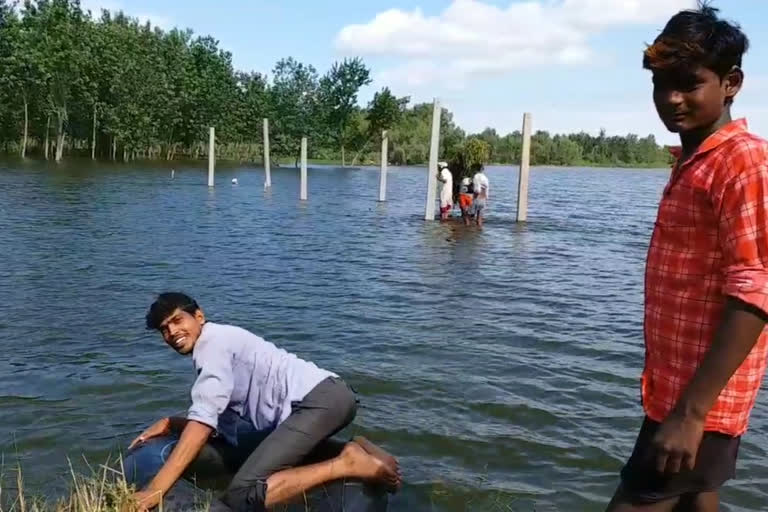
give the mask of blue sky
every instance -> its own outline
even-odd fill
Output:
[[[609,134],[652,133],[663,143],[676,142],[659,123],[650,100],[650,78],[640,65],[643,44],[652,40],[670,15],[693,0],[411,0],[332,0],[328,2],[243,0],[204,1],[200,0],[81,0],[85,8],[121,9],[133,16],[149,19],[166,28],[177,26],[219,39],[221,46],[232,52],[236,68],[269,73],[278,59],[289,56],[311,64],[322,73],[337,59],[360,55],[372,69],[374,84],[362,91],[360,99],[364,104],[381,86],[390,86],[397,95],[412,97],[412,101],[430,101],[436,96],[454,113],[456,122],[472,133],[490,125],[503,134],[519,128],[525,111],[533,113],[534,128],[560,133],[605,128]],[[768,90],[768,0],[714,0],[724,16],[740,23],[753,44],[744,64],[747,82],[736,104],[735,116],[747,116],[754,131],[768,137],[768,104],[762,91]]]

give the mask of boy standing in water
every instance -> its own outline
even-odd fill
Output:
[[[459,203],[462,215],[465,225],[469,226],[470,222],[470,218],[473,201],[473,184],[471,179],[467,176],[461,180],[459,190]]]
[[[640,389],[646,417],[633,452],[621,474],[621,483],[608,509],[612,512],[649,511],[718,511],[718,489],[734,475],[740,438],[744,433],[766,369],[768,338],[764,329],[768,308],[768,142],[748,132],[746,120],[731,120],[730,108],[743,83],[742,59],[749,42],[739,27],[718,18],[718,10],[702,5],[697,10],[683,11],[672,17],[653,45],[645,51],[643,64],[653,75],[653,98],[660,118],[670,131],[679,134],[682,145],[661,201],[647,257],[645,287],[645,365]]]

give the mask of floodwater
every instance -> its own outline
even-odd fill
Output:
[[[68,486],[68,457],[77,468],[102,463],[149,423],[165,415],[184,414],[194,376],[191,360],[178,356],[143,326],[143,315],[157,292],[178,288],[195,296],[213,321],[238,324],[344,377],[360,392],[363,405],[349,433],[366,435],[400,457],[407,485],[392,502],[392,510],[602,511],[617,483],[618,470],[630,452],[641,421],[639,376],[642,365],[642,290],[644,261],[658,199],[669,172],[661,170],[534,169],[531,173],[529,223],[514,224],[518,172],[512,167],[490,168],[491,196],[485,230],[424,220],[425,168],[390,168],[388,203],[377,203],[378,170],[313,167],[309,169],[309,201],[298,201],[298,172],[291,168],[273,170],[273,190],[264,192],[262,168],[221,167],[214,189],[207,189],[205,165],[178,165],[171,180],[169,166],[115,165],[74,162],[57,167],[33,163],[0,164],[0,442],[7,470],[20,460],[29,489],[55,493]],[[724,493],[725,511],[760,510],[768,501],[768,394],[763,390],[742,447],[737,476]]]

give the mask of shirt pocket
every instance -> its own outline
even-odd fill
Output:
[[[708,192],[700,187],[683,182],[679,182],[672,187],[669,193],[664,196],[660,203],[657,224],[671,228],[702,228],[711,226],[713,219],[713,209]]]

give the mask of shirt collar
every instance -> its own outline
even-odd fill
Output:
[[[711,151],[737,135],[748,132],[748,124],[746,119],[742,118],[730,122],[725,125],[705,139],[692,157]],[[679,159],[682,154],[682,147],[678,146],[673,146],[668,149],[675,159]]]
[[[208,336],[210,333],[210,322],[206,321],[201,328],[201,332],[193,348],[193,357],[197,351],[204,343],[208,341]]]

